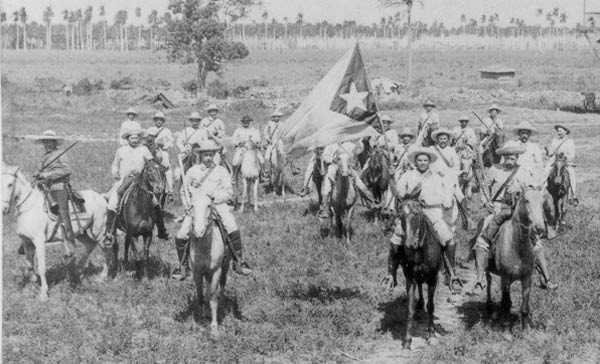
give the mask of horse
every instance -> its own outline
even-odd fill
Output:
[[[544,200],[541,188],[526,187],[522,191],[520,197],[516,203],[512,217],[502,224],[495,239],[495,247],[490,247],[489,251],[479,247],[475,248],[476,262],[479,272],[485,272],[487,283],[487,309],[491,312],[493,304],[491,296],[491,273],[499,275],[501,279],[501,289],[502,293],[501,304],[502,313],[509,315],[511,307],[510,288],[513,282],[521,280],[522,292],[521,317],[521,325],[524,330],[530,327],[529,316],[530,311],[529,301],[532,284],[532,276],[535,265],[534,241],[532,235],[542,233],[545,229],[543,204]],[[480,283],[480,276],[476,278]]]
[[[563,153],[560,153],[555,159],[552,169],[547,179],[547,189],[551,196],[552,196],[554,209],[554,215],[558,228],[566,223],[564,219],[566,212],[566,202],[571,186],[570,177],[566,170],[567,160]]]
[[[472,183],[474,175],[473,167],[475,160],[475,153],[469,146],[459,150],[460,168],[461,172],[459,175],[459,185],[464,195],[467,199],[471,199],[473,194],[473,187]]]
[[[2,171],[3,176],[2,181],[3,211],[5,215],[9,213],[11,205],[15,207],[17,218],[17,233],[24,245],[28,277],[31,281],[35,279],[34,266],[34,252],[37,258],[37,270],[41,284],[39,299],[43,301],[48,299],[48,286],[46,278],[46,242],[62,240],[63,234],[61,229],[57,229],[57,220],[47,211],[48,207],[43,192],[33,187],[26,179],[20,168],[3,164]],[[80,192],[85,201],[85,213],[72,214],[72,226],[75,239],[84,244],[86,249],[85,253],[76,264],[81,267],[89,263],[89,256],[97,245],[101,246],[104,256],[103,268],[98,279],[103,281],[108,277],[109,267],[113,260],[113,256],[111,250],[98,243],[104,239],[107,214],[107,201],[99,194],[90,190]]]
[[[376,202],[381,202],[383,195],[388,188],[391,179],[390,170],[390,156],[382,147],[376,147],[368,160],[366,169],[365,169],[361,177],[367,186],[372,192]]]
[[[124,266],[127,267],[129,262],[129,249],[131,244],[136,252],[135,243],[141,235],[143,239],[142,261],[144,272],[144,276],[149,277],[149,272],[148,261],[151,242],[154,228],[157,218],[155,214],[154,203],[158,195],[164,193],[164,168],[154,160],[149,160],[145,165],[143,169],[126,189],[121,199],[119,212],[116,220],[117,228],[125,232],[124,251]],[[118,254],[118,242],[113,243],[113,249],[116,257]]]
[[[273,147],[271,151],[270,155],[264,157],[269,161],[270,167],[270,185],[273,195],[275,195],[279,192],[280,195],[285,198],[286,183],[285,178],[285,168],[288,163],[288,159],[283,150],[283,144],[281,140],[278,140]]]
[[[501,147],[504,143],[506,138],[504,133],[495,132],[491,137],[491,139],[486,148],[480,151],[483,163],[483,167],[490,168],[492,165],[500,163],[502,156],[496,153],[496,150]]]
[[[320,153],[315,154],[313,170],[311,178],[315,186],[318,198],[318,204],[321,205],[323,197],[321,191],[321,189],[324,178],[325,173],[322,158],[322,154]]]
[[[252,195],[254,199],[254,212],[258,211],[258,188],[261,169],[259,158],[260,151],[258,146],[252,142],[248,142],[244,147],[240,163],[240,170],[242,178],[242,199],[240,207],[240,211],[244,211],[246,199],[248,199],[248,205],[251,201],[250,188],[252,188]],[[236,200],[238,194],[237,187],[236,189]],[[236,187],[240,185],[237,182]]]
[[[203,306],[203,286],[207,284],[207,294],[211,312],[211,322],[210,326],[212,334],[218,334],[218,306],[224,289],[231,256],[223,240],[223,236],[218,225],[218,218],[215,211],[211,207],[210,197],[200,196],[194,202],[193,213],[193,231],[190,242],[190,257],[194,281],[196,288],[196,300],[197,306],[202,312]]]
[[[350,171],[350,160],[351,156],[347,153],[343,153],[338,156],[339,161],[335,179],[333,183],[331,195],[331,202],[330,206],[331,210],[329,226],[333,227],[335,221],[335,226],[338,232],[341,236],[345,236],[347,243],[350,243],[352,231],[351,221],[354,209],[358,200],[358,193],[354,185]],[[345,216],[346,224],[343,221]]]
[[[403,348],[410,349],[412,341],[411,331],[413,327],[416,309],[423,310],[424,304],[422,284],[427,284],[428,298],[427,304],[428,322],[428,339],[435,336],[434,317],[434,300],[438,279],[438,273],[443,263],[443,255],[440,243],[431,223],[426,217],[419,202],[408,199],[398,203],[398,218],[405,233],[402,246],[398,253],[406,281],[406,288],[408,300],[408,305],[405,336],[404,337]],[[417,301],[417,288],[419,297]]]
[[[363,146],[362,151],[357,157],[357,161],[360,168],[363,168],[369,158],[371,154],[372,148],[371,141],[371,137],[365,137],[361,139],[361,142]]]

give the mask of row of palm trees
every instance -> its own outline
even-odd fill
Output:
[[[108,23],[104,6],[97,7],[96,11],[90,6],[84,9],[69,10],[65,9],[61,13],[62,23],[54,24],[55,13],[50,5],[43,12],[43,24],[32,22],[28,23],[28,15],[24,6],[12,13],[12,25],[8,21],[6,13],[1,13],[2,27],[2,48],[12,48],[19,49],[36,48],[77,50],[114,49],[127,51],[131,48],[154,50],[161,45],[161,36],[165,31],[165,25],[170,19],[170,12],[159,16],[157,10],[152,10],[147,14],[146,25],[140,23],[143,11],[139,7],[135,9],[134,15],[139,25],[135,26],[128,23],[129,15],[126,10],[120,10],[115,14],[112,24]],[[359,24],[355,21],[351,20],[333,24],[326,21],[310,23],[304,21],[304,15],[300,13],[293,19],[284,17],[281,22],[274,18],[269,19],[268,11],[264,11],[261,16],[262,22],[238,23],[229,23],[227,32],[230,37],[236,39],[282,39],[315,37],[324,38],[401,38],[407,36],[409,29],[407,22],[407,12],[398,11],[392,16],[381,18],[380,22],[369,25]],[[414,37],[425,35],[436,37],[466,34],[485,37],[550,36],[575,32],[576,28],[566,27],[567,15],[558,8],[545,11],[541,8],[536,10],[536,16],[545,18],[548,26],[534,25],[527,25],[523,19],[511,18],[507,26],[499,26],[499,14],[483,14],[478,18],[468,18],[465,14],[460,15],[460,26],[447,27],[443,22],[434,21],[431,25],[417,21],[410,26]],[[138,36],[130,40],[130,32],[136,32]],[[595,26],[593,18],[585,26]],[[97,22],[92,22],[94,15],[98,18]]]

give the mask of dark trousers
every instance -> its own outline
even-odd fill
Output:
[[[67,241],[74,244],[74,236],[69,212],[68,199],[68,194],[66,190],[54,190],[49,192],[50,196],[54,202],[58,205],[58,214],[62,223],[64,236]]]

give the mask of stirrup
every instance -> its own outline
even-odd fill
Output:
[[[573,198],[568,199],[568,203],[574,206],[578,206],[579,205],[579,201],[577,197],[573,197]]]
[[[233,270],[238,274],[245,276],[251,275],[253,271],[245,261],[238,262],[234,261]]]

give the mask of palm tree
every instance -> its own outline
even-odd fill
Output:
[[[466,32],[465,29],[465,25],[464,25],[467,21],[466,15],[465,14],[461,14],[460,19],[461,24],[463,24],[463,34],[467,33]]]
[[[71,25],[71,50],[75,50],[77,48],[76,39],[76,25],[75,27],[76,20],[76,16],[74,12],[70,10],[69,15],[69,22]]]
[[[288,17],[283,17],[283,20],[285,24],[285,32],[284,39],[286,39],[287,41],[288,35]]]
[[[301,39],[303,36],[303,13],[298,13],[296,19],[296,23],[299,27],[299,35]]]
[[[19,44],[20,40],[19,35],[19,12],[18,10],[13,12],[13,21],[15,22],[16,30],[16,34],[15,49],[19,50]]]
[[[102,20],[103,30],[103,43],[104,49],[106,52],[107,44],[107,26],[105,9],[104,5],[101,5],[99,8],[99,16],[100,16]]]
[[[268,18],[268,13],[266,10],[262,13],[261,17],[263,21],[264,27],[264,38],[266,39],[268,36],[268,26],[267,22]]]
[[[0,31],[2,34],[2,49],[6,49],[6,39],[7,41],[5,28],[6,27],[5,23],[7,22],[7,16],[6,12],[2,11],[0,14]]]
[[[69,16],[69,11],[65,9],[62,13],[63,15],[63,21],[65,21],[65,38],[66,50],[69,50],[69,23],[70,25]]]
[[[28,15],[26,11],[25,7],[21,7],[19,11],[19,17],[20,21],[23,25],[23,49],[27,51],[27,35],[26,26]]]
[[[124,42],[125,47],[125,51],[128,52],[129,48],[128,47],[128,36],[127,21],[128,13],[127,15],[127,10],[122,10],[123,14],[123,25],[125,37],[125,44]]]
[[[85,11],[83,20],[86,27],[86,36],[87,34],[86,40],[87,46],[86,48],[91,51],[93,47],[92,42],[93,44],[92,25],[92,20],[93,10],[92,6],[88,6]]]
[[[413,41],[412,24],[411,20],[412,14],[412,8],[415,0],[380,0],[385,6],[390,7],[397,7],[406,6],[407,18],[407,34],[408,40],[407,44],[408,52],[408,68],[407,83],[407,87],[410,87],[412,82],[412,71],[413,49],[412,45]]]
[[[142,37],[141,37],[143,25],[142,22],[138,28],[138,50],[141,50],[141,43]],[[136,18],[140,19],[142,14],[141,13],[141,8],[136,6],[135,13]]]
[[[566,32],[566,25],[565,25],[567,20],[567,16],[566,12],[562,12],[559,17],[559,21],[562,25],[563,23],[563,36]]]
[[[154,35],[158,19],[158,14],[156,9],[152,10],[148,16],[148,23],[150,26],[150,48],[153,52],[154,48]]]
[[[52,6],[47,6],[43,14],[43,19],[46,25],[46,49],[51,49],[51,36],[52,32],[51,25],[51,21],[54,15],[54,13],[51,7]]]

